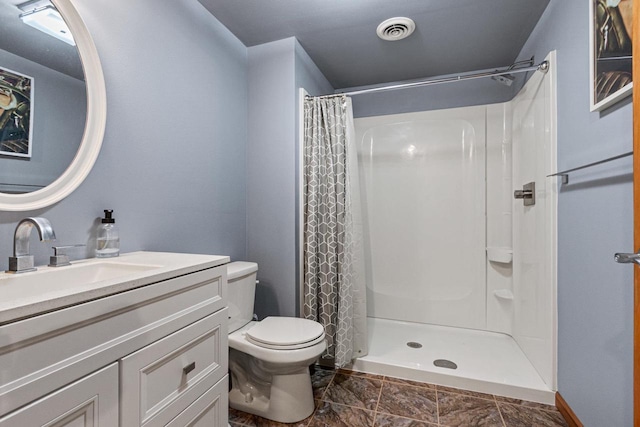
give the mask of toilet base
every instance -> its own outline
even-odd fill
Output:
[[[282,423],[291,423],[300,421],[312,415],[314,408],[314,401],[309,368],[305,367],[295,372],[283,375],[272,375],[269,397],[257,393],[248,392],[244,395],[239,388],[232,383],[232,389],[229,393],[229,404],[231,408]]]

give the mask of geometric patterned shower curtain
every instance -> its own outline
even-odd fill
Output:
[[[305,318],[317,321],[323,325],[327,339],[327,349],[322,357],[333,361],[335,367],[343,367],[353,359],[367,353],[366,308],[359,192],[357,164],[357,153],[355,147],[351,99],[345,96],[329,97],[306,97],[304,104],[304,167],[303,201],[304,207],[304,302],[303,313]]]

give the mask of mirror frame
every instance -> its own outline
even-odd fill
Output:
[[[79,148],[72,162],[62,175],[46,187],[33,192],[21,194],[10,194],[0,193],[0,211],[24,211],[37,209],[49,206],[60,201],[76,189],[84,180],[91,170],[99,154],[104,135],[106,123],[106,91],[103,72],[96,47],[90,34],[82,19],[70,0],[51,0],[52,4],[58,9],[73,34],[84,71],[87,96],[87,113],[84,132]]]

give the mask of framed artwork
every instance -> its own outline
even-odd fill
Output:
[[[630,95],[632,91],[632,41],[631,34],[633,0],[589,0],[590,4],[590,73],[591,111],[600,111],[612,105],[625,97]]]
[[[30,77],[5,68],[0,67],[0,156],[31,157],[32,149],[32,126],[33,94],[34,79]]]

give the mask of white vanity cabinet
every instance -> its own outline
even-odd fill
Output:
[[[150,280],[129,280],[125,285],[115,280],[107,294],[68,306],[59,307],[0,324],[0,427],[61,426],[173,426],[227,426],[228,363],[226,289],[226,267],[228,257],[176,254],[184,263],[173,276],[166,268]]]

